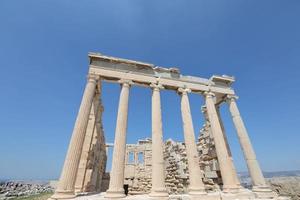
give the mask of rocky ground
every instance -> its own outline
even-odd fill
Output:
[[[45,200],[49,198],[53,193],[53,189],[48,182],[35,182],[13,181],[0,181],[0,200]],[[268,183],[270,184],[273,190],[282,196],[290,196],[292,200],[300,200],[300,176],[283,176],[281,177],[275,177],[267,178]],[[246,176],[243,177],[245,178],[241,178],[245,185],[249,184]]]
[[[17,198],[19,199],[25,197],[41,197],[47,194],[49,194],[53,193],[53,188],[47,183],[41,183],[43,182],[36,183],[32,182],[16,181],[1,181],[0,184],[0,200],[16,199]],[[41,198],[36,198],[39,199]]]
[[[277,193],[283,196],[290,196],[292,200],[300,200],[300,176],[291,176],[289,177],[277,177],[269,178],[267,179],[273,190]]]
[[[265,176],[268,183],[271,187],[273,191],[275,191],[278,195],[283,196],[287,196],[291,197],[292,200],[300,200],[300,178],[299,173],[297,174],[287,174],[289,175],[283,174],[278,174],[280,173],[276,174],[272,175],[274,176],[269,176],[265,174],[263,175]],[[244,175],[239,174],[240,179],[243,186],[243,187],[251,189],[251,178],[246,174],[242,174]]]

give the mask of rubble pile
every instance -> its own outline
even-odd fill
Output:
[[[48,193],[53,192],[53,188],[47,183],[37,184],[39,183],[28,183],[20,181],[21,182],[13,181],[2,181],[4,182],[0,182],[0,200],[4,200],[22,196],[29,196],[44,193]]]

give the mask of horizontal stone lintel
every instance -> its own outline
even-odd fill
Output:
[[[234,95],[234,90],[228,87],[217,86],[211,85],[207,85],[199,83],[190,82],[186,80],[162,77],[157,77],[145,74],[133,72],[129,72],[109,69],[105,68],[102,68],[98,66],[90,65],[89,72],[91,74],[95,74],[100,76],[102,80],[110,82],[114,82],[118,83],[119,79],[124,79],[133,81],[137,85],[146,87],[150,87],[150,83],[156,83],[157,81],[164,86],[165,89],[172,90],[176,90],[181,87],[185,87],[190,89],[194,93],[202,93],[208,91],[215,93],[218,99],[223,97],[223,96],[228,94],[230,95]]]

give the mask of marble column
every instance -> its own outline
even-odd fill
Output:
[[[233,160],[232,155],[228,141],[226,135],[225,129],[222,118],[221,119],[220,111],[220,107],[218,106],[216,106],[216,109],[218,117],[222,131],[223,137],[226,144],[227,152],[229,157],[230,157],[232,164],[233,162],[232,169],[232,175],[235,179],[236,184],[240,187],[242,187],[236,171]]]
[[[148,196],[161,198],[162,197],[167,197],[169,196],[165,186],[165,171],[163,153],[163,144],[162,121],[161,106],[160,93],[160,89],[163,89],[162,85],[158,84],[153,84],[149,85],[151,86],[153,90],[152,95],[152,187],[151,192]]]
[[[65,160],[63,168],[57,188],[54,194],[51,198],[55,199],[75,198],[74,190],[75,182],[82,151],[86,130],[88,124],[90,111],[92,106],[93,100],[95,93],[96,85],[99,77],[95,75],[91,74],[88,77],[88,81],[86,85],[82,100],[73,131],[69,146]]]
[[[256,155],[252,146],[251,142],[244,124],[239,112],[239,110],[236,103],[236,98],[238,97],[229,95],[227,97],[227,104],[228,102],[230,112],[234,123],[239,140],[242,149],[246,160],[248,169],[252,180],[253,187],[253,191],[271,191],[264,178],[256,157]]]
[[[94,99],[94,101],[92,105],[89,117],[89,119],[85,135],[85,137],[82,149],[81,157],[78,168],[77,175],[75,183],[75,194],[79,194],[83,192],[86,192],[87,185],[85,185],[85,183],[88,178],[86,174],[87,174],[87,166],[89,159],[90,150],[92,145],[92,141],[94,137],[97,137],[97,132],[95,127],[96,123],[97,114],[96,114],[99,104],[99,96],[96,92]]]
[[[215,96],[214,94],[210,92],[206,92],[205,94],[205,98],[207,110],[208,117],[211,125],[211,129],[214,140],[219,164],[222,178],[223,182],[223,191],[226,192],[238,192],[238,191],[240,187],[239,186],[236,182],[236,178],[235,177],[232,173],[234,166],[232,161],[228,154],[225,140],[224,139],[221,126],[218,117],[215,105],[215,99],[214,101]]]
[[[204,184],[202,179],[202,175],[199,164],[199,158],[197,150],[195,139],[194,129],[192,119],[190,108],[189,101],[187,93],[191,91],[190,90],[185,88],[179,88],[177,93],[181,94],[181,110],[183,123],[184,137],[186,149],[188,163],[189,175],[190,184],[189,187],[189,194],[192,195],[202,195],[206,194]]]
[[[125,197],[124,188],[123,190],[124,180],[125,157],[126,147],[126,141],[127,125],[128,109],[129,91],[131,82],[127,80],[121,80],[120,82],[122,86],[121,87],[118,112],[116,127],[112,162],[112,167],[110,175],[110,179],[109,188],[106,192],[105,198],[120,198]]]

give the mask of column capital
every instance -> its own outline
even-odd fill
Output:
[[[235,95],[226,95],[225,100],[227,103],[231,102],[232,101],[236,101],[239,97]]]
[[[120,79],[118,82],[122,85],[126,87],[129,87],[134,84],[131,80],[125,79]]]
[[[184,95],[186,95],[186,94],[191,92],[191,89],[187,88],[183,88],[181,87],[177,89],[177,93]]]
[[[207,112],[207,108],[206,105],[202,105],[204,106],[201,106],[201,111],[202,113],[206,113]]]
[[[88,82],[97,82],[100,78],[98,75],[94,74],[88,74],[87,77]]]
[[[206,91],[203,93],[205,97],[209,97],[212,98],[216,96],[213,92],[209,91]]]
[[[151,83],[150,86],[153,90],[158,91],[162,89],[164,89],[163,85],[159,83]]]

